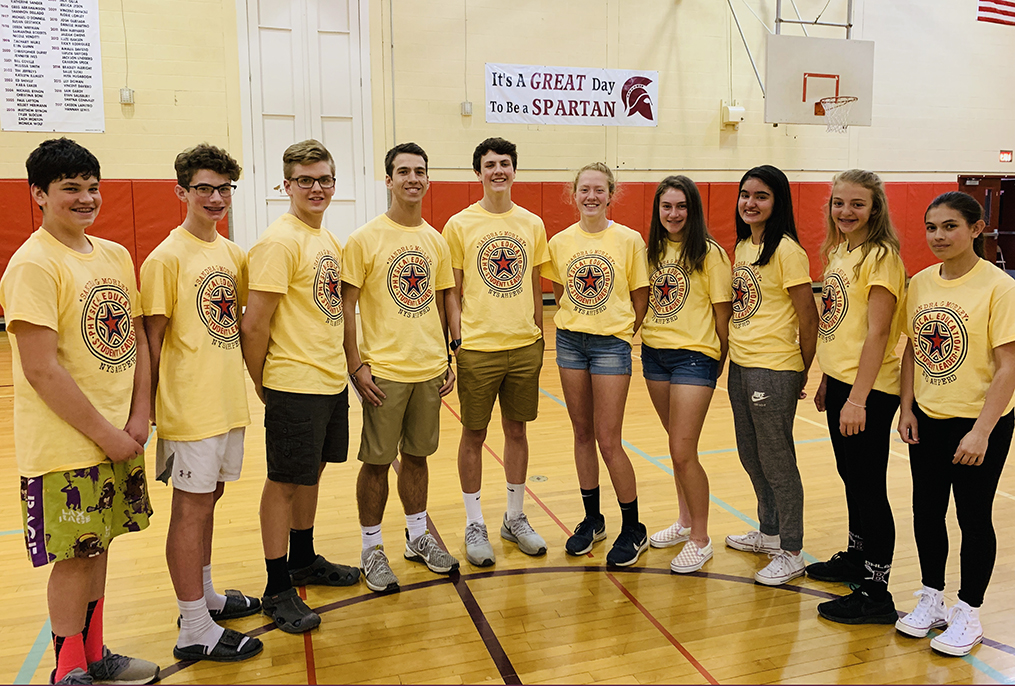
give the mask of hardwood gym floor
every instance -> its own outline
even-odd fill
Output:
[[[499,458],[503,443],[496,414],[485,454],[484,512],[497,556],[497,566],[481,570],[464,563],[464,514],[455,464],[459,431],[457,393],[445,399],[440,449],[431,460],[429,512],[436,534],[463,562],[461,574],[441,577],[401,558],[404,520],[393,488],[383,527],[389,556],[403,587],[400,594],[380,597],[365,588],[305,588],[308,603],[322,614],[322,627],[307,636],[282,634],[258,615],[229,623],[234,628],[261,637],[266,646],[261,656],[240,664],[177,663],[172,656],[177,609],[163,553],[171,489],[148,477],[155,514],[147,531],[119,538],[111,553],[105,624],[106,640],[114,651],[144,657],[162,664],[164,683],[903,683],[1008,683],[1015,675],[1015,480],[1010,468],[1003,477],[994,510],[1000,552],[982,615],[986,638],[968,659],[945,658],[932,653],[927,641],[903,638],[890,626],[847,627],[820,620],[814,607],[824,599],[848,592],[848,587],[801,578],[779,589],[755,585],[752,576],[768,559],[724,548],[723,536],[753,528],[756,500],[737,456],[725,380],[720,378],[699,448],[712,485],[710,532],[717,551],[701,572],[684,577],[668,572],[673,550],[649,550],[633,569],[607,572],[604,558],[621,519],[606,472],[602,470],[603,503],[610,538],[582,559],[565,556],[562,544],[582,515],[571,451],[571,433],[554,360],[552,309],[548,308],[540,417],[529,428],[531,453],[526,513],[550,546],[546,556],[531,559],[496,536],[506,501]],[[5,333],[0,338],[0,552],[4,572],[0,588],[6,609],[0,616],[0,683],[46,683],[53,663],[44,595],[48,570],[31,568],[24,549],[13,444],[10,348]],[[252,414],[243,479],[228,488],[218,510],[213,568],[217,586],[260,595],[265,581],[256,510],[265,472],[261,405],[249,388]],[[796,427],[798,457],[805,487],[805,552],[811,560],[825,558],[844,547],[846,536],[844,493],[835,470],[824,419],[809,399],[799,404]],[[637,356],[623,435],[638,476],[641,516],[651,532],[669,525],[677,515],[665,435],[648,400]],[[315,534],[317,550],[336,562],[358,565],[360,546],[354,492],[361,411],[352,403],[350,462],[325,470]],[[920,580],[911,519],[911,490],[906,447],[895,438],[889,476],[898,536],[891,588],[900,611],[912,610]],[[951,514],[953,553],[949,562],[947,601],[953,604],[958,584],[958,531]],[[820,375],[813,369],[807,391],[812,395]]]

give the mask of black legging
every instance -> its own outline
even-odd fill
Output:
[[[992,505],[1001,473],[1010,447],[1015,426],[1015,413],[1011,412],[1000,418],[989,437],[987,449],[981,466],[971,466],[951,463],[959,442],[973,427],[976,419],[966,418],[933,419],[929,417],[914,403],[913,410],[918,422],[919,444],[909,446],[913,481],[914,526],[924,586],[940,590],[945,589],[945,566],[949,548],[945,517],[948,507],[950,491],[954,493],[957,517],[961,532],[960,564],[961,582],[958,597],[973,607],[980,607],[991,576],[996,556],[996,538],[992,522]]]
[[[839,428],[840,414],[852,389],[850,385],[827,376],[826,399],[826,416],[838,472],[845,486],[848,515],[849,539],[848,552],[853,553],[866,569],[865,579],[861,585],[862,590],[877,598],[883,597],[886,592],[894,553],[895,537],[895,526],[886,486],[890,443],[895,414],[899,406],[899,397],[872,389],[866,400],[866,421],[864,431],[851,436],[843,436]]]

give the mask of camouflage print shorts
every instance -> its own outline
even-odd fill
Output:
[[[37,567],[67,559],[92,557],[105,553],[112,539],[121,534],[147,528],[152,510],[149,498],[144,467],[144,456],[140,455],[124,463],[106,462],[81,469],[48,473],[38,477],[21,477],[21,497],[26,546],[33,565]]]

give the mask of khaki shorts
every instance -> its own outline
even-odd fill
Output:
[[[502,416],[509,420],[524,422],[532,421],[538,416],[539,378],[543,360],[544,342],[542,338],[530,344],[513,350],[488,352],[460,349],[457,356],[457,380],[463,426],[470,430],[483,430],[489,424],[495,400],[499,398]]]
[[[403,383],[374,377],[373,381],[385,395],[380,408],[367,403],[363,403],[363,424],[358,459],[362,462],[374,465],[387,465],[393,462],[400,451],[413,456],[426,457],[436,452],[439,442],[441,400],[439,390],[444,384],[445,374],[428,381],[415,383]]]
[[[152,513],[144,468],[144,455],[139,455],[126,462],[117,463],[105,462],[86,468],[49,473],[36,477],[21,477],[21,497],[26,546],[33,565],[37,567],[69,559],[94,557],[106,552],[112,539],[122,534],[147,528]]]

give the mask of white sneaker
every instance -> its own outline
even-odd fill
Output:
[[[947,612],[943,598],[943,591],[924,586],[922,590],[913,594],[921,599],[914,610],[896,622],[895,627],[900,633],[915,638],[924,638],[931,629],[939,628],[947,624],[946,616]]]
[[[521,513],[509,520],[505,512],[500,534],[503,539],[516,543],[521,551],[526,555],[537,556],[545,554],[547,549],[545,541],[539,534],[535,532],[524,513]]]
[[[754,530],[742,535],[728,535],[725,540],[726,546],[742,551],[760,553],[766,553],[772,555],[782,553],[780,538],[779,534],[772,536],[764,534],[758,530]]]
[[[768,565],[754,575],[755,581],[763,585],[774,586],[782,585],[793,579],[805,575],[806,564],[802,554],[793,555],[787,552],[779,550],[777,554],[770,554],[771,559]]]
[[[657,532],[649,537],[650,546],[654,548],[662,548],[671,547],[688,540],[691,529],[680,525],[678,521],[663,530]]]
[[[951,656],[961,657],[969,654],[973,647],[980,643],[983,637],[983,632],[979,617],[979,608],[973,608],[961,600],[950,609],[947,616],[948,628],[942,633],[931,640],[931,648],[940,653]]]
[[[495,555],[489,539],[485,523],[471,522],[467,524],[465,531],[466,557],[473,566],[485,567],[495,564]]]
[[[713,548],[710,538],[705,547],[699,548],[694,542],[689,540],[684,546],[680,553],[671,561],[670,566],[672,572],[684,574],[700,570],[706,561],[712,558],[713,554]]]

